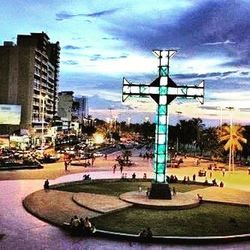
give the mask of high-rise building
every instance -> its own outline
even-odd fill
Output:
[[[33,128],[35,133],[44,133],[46,130],[47,121],[51,119],[57,114],[58,104],[58,86],[60,49],[59,42],[54,43],[50,43],[48,35],[43,32],[41,33],[32,33],[29,35],[17,35],[17,44],[10,42],[4,42],[3,46],[0,46],[0,104],[14,104],[21,105],[21,120],[20,129],[26,129]]]
[[[88,111],[88,98],[86,96],[83,96],[79,97],[75,97],[74,100],[73,111],[75,116],[78,118],[79,122],[80,122],[85,118],[87,118],[89,114]]]
[[[72,130],[72,127],[73,123],[81,125],[85,124],[87,119],[88,119],[88,100],[86,96],[76,97],[73,96],[75,92],[71,91],[61,91],[63,92],[59,92],[58,113],[58,115],[63,123],[63,130],[64,132]]]
[[[59,92],[58,112],[58,115],[63,123],[63,130],[65,131],[69,131],[72,119],[73,105],[73,96],[74,92],[72,91],[61,91],[63,92]]]

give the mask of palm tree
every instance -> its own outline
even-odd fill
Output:
[[[221,142],[226,141],[226,143],[224,146],[225,151],[229,150],[229,171],[233,170],[234,172],[234,160],[235,152],[240,151],[242,151],[243,147],[242,147],[241,143],[245,143],[248,141],[243,137],[243,133],[245,129],[240,125],[235,125],[227,126],[229,125],[224,125],[221,132],[220,139]],[[231,168],[232,166],[232,170]]]

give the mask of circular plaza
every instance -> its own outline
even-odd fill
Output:
[[[216,186],[204,186],[205,177],[197,177],[196,183],[183,184],[184,175],[200,169],[191,166],[194,159],[188,159],[186,165],[179,169],[169,169],[170,173],[177,174],[180,182],[171,184],[177,191],[171,200],[149,199],[145,193],[150,184],[150,179],[144,180],[143,176],[146,172],[149,179],[152,175],[149,170],[150,162],[134,157],[137,165],[132,168],[128,166],[125,170],[127,179],[122,179],[122,174],[119,169],[113,174],[112,167],[114,157],[110,156],[108,160],[98,159],[96,168],[84,169],[93,179],[83,181],[81,174],[72,174],[69,182],[64,182],[66,178],[62,177],[48,190],[40,190],[26,197],[23,202],[26,209],[39,218],[57,226],[67,224],[74,215],[91,218],[97,229],[97,235],[108,237],[132,238],[136,240],[140,231],[145,227],[151,227],[154,234],[153,238],[162,241],[167,237],[168,241],[172,238],[174,242],[185,239],[201,243],[202,238],[205,244],[208,240],[217,242],[231,240],[240,240],[249,238],[248,225],[243,221],[248,221],[243,217],[249,215],[249,209],[250,199],[248,187],[244,190],[242,181],[237,189],[233,180],[239,178],[238,172],[224,176],[219,172],[212,177],[221,177],[225,184],[223,188]],[[109,169],[102,167],[98,168],[100,163],[109,165]],[[208,164],[205,160],[199,167],[203,169]],[[144,214],[144,218],[137,220],[139,212]],[[134,226],[123,227],[123,221]],[[218,223],[222,230],[213,230]],[[131,177],[136,172],[136,181]],[[177,231],[185,224],[181,233]],[[166,222],[161,224],[157,217]],[[203,199],[201,204],[197,194]],[[172,225],[172,229],[168,225],[165,231],[166,224]],[[207,228],[201,224],[207,223]],[[127,219],[126,212],[131,218]],[[108,226],[106,221],[111,221]],[[164,217],[167,213],[170,217]],[[199,228],[205,228],[204,232]],[[248,178],[247,174],[243,175]]]

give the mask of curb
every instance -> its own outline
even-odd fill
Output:
[[[150,239],[144,239],[146,240],[140,239],[138,235],[132,234],[123,233],[108,231],[97,229],[94,235],[107,238],[125,240],[123,239],[134,241],[146,242],[163,243],[168,243],[189,244],[202,244],[207,245],[211,244],[220,243],[220,244],[233,242],[242,241],[246,241],[250,240],[250,234],[235,235],[221,236],[200,236],[196,237],[188,236],[154,236]]]

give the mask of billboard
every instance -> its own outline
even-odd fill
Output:
[[[21,114],[21,105],[16,105],[4,104],[0,104],[0,126],[1,124],[12,125],[18,125],[20,124]]]

